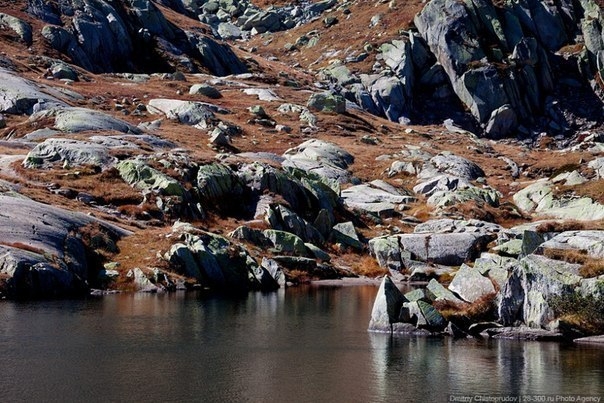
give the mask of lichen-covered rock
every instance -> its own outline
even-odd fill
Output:
[[[32,29],[31,25],[24,21],[20,19],[5,13],[0,13],[0,27],[7,28],[15,32],[22,41],[28,46],[32,44],[33,37],[32,36]]]
[[[263,234],[271,243],[277,253],[294,254],[300,256],[306,256],[307,252],[304,241],[294,234],[284,231],[270,229],[263,231]]]
[[[345,222],[337,224],[332,228],[331,237],[332,241],[343,245],[346,247],[350,247],[356,250],[363,250],[363,244],[359,239],[354,226],[352,222]]]
[[[498,308],[499,318],[504,325],[513,325],[520,322],[535,328],[547,328],[555,318],[554,312],[550,306],[548,300],[553,297],[573,293],[581,282],[581,278],[578,274],[579,265],[553,260],[539,255],[529,255],[521,260],[518,265],[513,271],[501,291],[500,300]]]
[[[314,173],[337,183],[344,183],[350,180],[350,175],[346,168],[354,162],[354,157],[349,153],[337,145],[320,140],[313,139],[305,142],[294,148],[287,150],[284,154],[285,159],[282,164],[285,167],[293,167]]]
[[[325,241],[323,235],[310,223],[289,209],[282,205],[277,205],[268,209],[266,216],[267,220],[273,229],[288,231],[298,236],[304,241],[319,245],[322,245]]]
[[[139,159],[131,159],[119,162],[116,166],[123,180],[127,183],[140,189],[147,189],[157,191],[164,195],[171,196],[184,196],[185,190],[177,180],[149,166],[143,161]]]
[[[571,219],[583,221],[599,220],[604,218],[604,206],[588,197],[573,198],[575,197],[561,198],[557,197],[553,190],[553,185],[547,178],[536,182],[526,187],[520,191],[513,195],[513,199],[518,208],[527,213],[534,213],[538,215],[564,219]]]
[[[340,114],[346,112],[346,103],[345,99],[341,96],[328,93],[317,93],[310,96],[307,105],[310,110],[321,112],[328,112]]]
[[[201,166],[198,171],[197,178],[197,187],[202,198],[207,201],[218,202],[227,198],[235,196],[240,196],[243,192],[243,188],[234,172],[228,166],[221,164],[215,163]]]

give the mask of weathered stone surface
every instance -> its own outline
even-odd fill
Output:
[[[464,300],[468,302],[474,302],[482,297],[495,292],[495,288],[492,281],[487,277],[482,275],[479,270],[462,264],[448,288],[453,292],[460,296]]]
[[[320,140],[313,139],[305,142],[294,148],[287,150],[284,154],[285,159],[282,164],[285,167],[290,167],[299,168],[305,171],[309,171],[337,183],[344,183],[349,181],[350,175],[346,168],[354,161],[354,157],[349,153],[336,145]]]
[[[319,245],[322,245],[325,241],[323,236],[312,224],[305,220],[295,213],[282,205],[278,205],[270,208],[266,216],[267,220],[273,229],[288,231],[298,236],[304,241]]]
[[[199,51],[203,65],[210,70],[211,74],[217,76],[226,76],[232,74],[240,74],[247,73],[248,69],[245,65],[226,44],[220,44],[210,38],[201,36],[190,32],[186,32],[191,45]]]
[[[438,264],[453,266],[457,266],[467,261],[473,260],[485,247],[491,238],[487,236],[465,233],[453,233],[451,234],[407,234],[397,235],[402,250],[411,252],[414,258],[425,262],[428,261]]]
[[[135,268],[128,271],[126,277],[131,279],[135,289],[140,292],[146,292],[153,293],[162,290],[150,280],[140,268]]]
[[[381,180],[375,180],[369,183],[353,186],[342,190],[341,194],[344,204],[351,209],[374,214],[381,216],[391,216],[396,212],[402,210],[405,205],[416,200],[413,196],[396,188]]]
[[[566,231],[555,236],[551,239],[541,244],[538,249],[538,253],[543,253],[548,249],[561,250],[573,250],[585,252],[589,256],[593,258],[600,258],[604,259],[604,230],[592,230],[590,231],[584,230],[582,231]]]
[[[285,275],[276,261],[272,259],[263,258],[262,261],[261,266],[267,270],[270,275],[277,283],[280,287],[284,287],[286,284],[286,280]]]
[[[197,176],[197,184],[201,197],[207,201],[218,202],[226,198],[241,195],[243,191],[242,186],[234,172],[228,166],[215,163],[206,165],[200,166]]]
[[[23,162],[23,166],[27,168],[38,168],[49,167],[56,163],[62,163],[71,166],[91,165],[106,168],[117,162],[117,159],[109,154],[109,148],[92,142],[67,139],[60,139],[52,138],[36,145],[27,155]]]
[[[408,301],[387,275],[383,280],[376,296],[372,310],[371,317],[368,330],[378,332],[390,332],[392,329],[392,324],[399,321],[400,310],[403,304]]]
[[[442,153],[435,156],[425,163],[418,177],[420,179],[427,179],[436,177],[444,174],[454,177],[461,178],[467,180],[474,180],[485,176],[484,171],[475,163],[465,158],[449,153]]]
[[[399,314],[399,319],[404,322],[412,323],[418,328],[427,330],[430,332],[440,332],[444,330],[448,323],[440,313],[430,304],[421,300],[404,303]]]
[[[85,108],[74,107],[76,108],[68,107],[70,108],[55,108],[43,110],[32,115],[29,120],[33,125],[37,122],[42,122],[48,119],[54,119],[54,124],[53,128],[63,132],[76,133],[86,131],[114,131],[129,134],[141,134],[140,129],[122,120],[101,112]]]
[[[487,276],[496,284],[498,289],[502,289],[507,281],[509,275],[519,262],[516,258],[502,256],[490,253],[482,253],[480,257],[474,261],[474,269],[481,273],[482,275]]]
[[[130,234],[129,232],[86,215],[35,202],[27,198],[0,195],[0,203],[2,210],[0,217],[0,234],[3,244],[0,248],[0,272],[7,277],[7,294],[11,297],[43,298],[85,294],[89,287],[88,279],[89,269],[84,246],[81,239],[73,233],[90,224],[100,225],[103,230],[112,237],[122,237]]]
[[[265,88],[247,88],[242,90],[245,94],[252,95],[256,95],[260,101],[282,101],[283,99],[276,94],[273,89]]]
[[[455,304],[460,305],[465,302],[459,298],[448,289],[442,285],[435,279],[431,279],[426,287],[426,293],[429,299],[434,302],[441,301],[446,301]]]
[[[447,218],[439,219],[426,221],[415,226],[413,233],[471,233],[483,235],[493,235],[501,233],[505,230],[503,227],[494,223],[474,219],[464,220],[459,220]]]
[[[588,166],[596,172],[597,178],[601,178],[600,179],[604,178],[604,157],[600,157],[593,160],[588,163]]]
[[[369,240],[369,249],[371,253],[376,259],[380,267],[384,267],[394,271],[400,271],[403,267],[403,263],[401,257],[401,251],[398,239],[398,237],[391,236],[389,237],[379,237]]]
[[[41,104],[45,107],[67,106],[64,102],[43,92],[37,85],[14,74],[5,69],[0,68],[0,102],[0,112],[11,114],[25,114],[29,115],[33,113],[35,104],[39,108]]]
[[[500,304],[498,309],[500,321],[505,325],[512,325],[520,322],[535,328],[546,327],[555,319],[553,311],[548,303],[548,298],[574,292],[575,288],[580,285],[581,279],[577,272],[580,265],[557,261],[536,255],[530,255],[519,261],[518,265],[511,274],[501,292]]]
[[[294,234],[284,231],[270,229],[263,231],[263,235],[271,242],[273,247],[278,253],[293,254],[300,256],[307,256],[307,251],[303,240]]]
[[[359,239],[354,226],[352,222],[345,222],[337,224],[332,228],[331,237],[333,242],[341,243],[345,246],[350,247],[357,250],[362,250],[363,246]]]

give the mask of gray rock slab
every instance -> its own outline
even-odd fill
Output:
[[[604,259],[604,230],[583,230],[581,231],[569,231],[563,232],[555,236],[551,239],[543,243],[539,246],[538,251],[542,253],[548,249],[558,249],[584,251],[589,256],[595,258],[600,258]]]
[[[451,283],[448,287],[450,291],[454,292],[464,300],[471,303],[486,295],[491,294],[495,292],[495,288],[490,278],[482,275],[479,270],[476,269],[463,264],[455,275]]]

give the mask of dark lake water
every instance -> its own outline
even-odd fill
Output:
[[[254,293],[243,299],[205,297],[192,293],[157,295],[132,294],[107,296],[91,300],[38,302],[0,302],[0,402],[125,402],[169,401],[238,402],[447,402],[460,395],[549,395],[540,401],[555,401],[556,395],[604,396],[604,348],[569,346],[553,343],[461,340],[403,337],[369,333],[366,330],[377,286],[336,287],[306,286],[268,294]]]

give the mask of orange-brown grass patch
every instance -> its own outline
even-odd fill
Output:
[[[379,266],[376,260],[371,255],[359,253],[355,253],[350,251],[345,251],[332,257],[332,263],[336,266],[343,267],[357,275],[369,277],[378,277],[387,274],[388,270]]]
[[[561,328],[566,328],[575,329],[587,335],[604,334],[604,298],[600,297],[594,297],[593,295],[583,296],[579,292],[552,296],[548,301],[549,304],[557,316],[559,316]]]
[[[174,243],[178,242],[175,237],[170,237],[171,231],[171,227],[164,227],[160,228],[149,228],[140,230],[132,235],[123,238],[116,243],[119,251],[112,259],[120,263],[119,271],[125,273],[129,270],[138,267],[142,268],[149,267],[157,267],[170,271],[169,264],[162,258],[157,256],[166,253]]]
[[[583,230],[587,228],[585,222],[573,220],[566,221],[550,221],[539,224],[536,228],[537,233],[558,232],[572,231],[579,230]]]
[[[575,185],[569,186],[560,186],[554,190],[554,195],[558,196],[562,196],[566,194],[570,194],[579,196],[584,197],[588,197],[595,201],[599,203],[604,204],[604,179],[597,180],[593,179],[582,184]]]
[[[43,255],[44,254],[44,250],[35,247],[31,245],[20,242],[0,242],[0,245],[6,246],[34,253],[39,255]]]
[[[373,278],[381,276],[388,274],[388,270],[380,266],[379,265],[376,259],[369,255],[364,255],[358,258],[358,263],[352,267],[353,272],[358,275]]]
[[[287,281],[296,284],[301,284],[308,283],[313,279],[307,271],[294,269],[293,270],[284,268],[283,271],[285,275]]]
[[[495,300],[497,293],[485,294],[472,303],[466,303],[458,304],[443,300],[434,302],[433,306],[448,320],[455,323],[462,328],[468,328],[471,324],[479,322],[492,320],[495,306]]]

